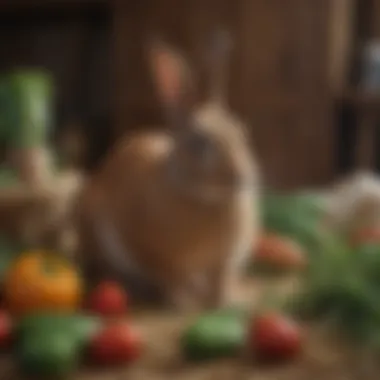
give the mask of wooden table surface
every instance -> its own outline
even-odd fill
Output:
[[[320,327],[305,327],[305,350],[301,358],[289,365],[265,368],[255,364],[251,358],[243,356],[235,359],[217,361],[200,365],[186,363],[181,357],[178,342],[180,334],[193,317],[160,311],[141,310],[132,313],[132,321],[142,333],[146,342],[146,347],[143,357],[131,367],[111,370],[89,369],[84,368],[70,378],[70,380],[234,380],[352,380],[356,379],[367,380],[377,380],[379,372],[371,373],[366,378],[363,373],[358,374],[358,354],[349,351],[348,347],[328,339]],[[268,284],[255,280],[248,280],[239,288],[239,293],[243,300],[254,301]],[[24,380],[21,376],[17,374],[10,359],[4,356],[0,363],[0,380]],[[294,281],[289,279],[275,284],[282,292],[287,293],[291,292],[295,285]]]

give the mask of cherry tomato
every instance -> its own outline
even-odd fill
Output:
[[[249,346],[259,360],[270,361],[286,361],[294,358],[301,352],[302,344],[301,329],[296,323],[288,317],[272,313],[272,314],[269,313],[258,316],[253,320],[249,334]]]
[[[304,267],[306,263],[305,253],[299,244],[289,238],[273,234],[264,234],[260,239],[256,248],[255,251],[254,261],[267,266],[276,267],[280,269],[299,269]]]
[[[372,243],[379,244],[380,246],[380,228],[378,227],[369,227],[365,228],[362,228],[353,232],[350,237],[351,246],[356,247],[363,244]]]
[[[127,312],[128,302],[128,297],[122,286],[114,282],[106,281],[108,282],[103,282],[98,285],[89,296],[87,307],[93,313],[108,317],[118,317],[123,316]]]
[[[91,340],[89,349],[90,355],[94,362],[100,365],[120,365],[127,364],[136,360],[140,357],[142,348],[142,341],[140,336],[137,331],[130,324],[123,322],[116,322],[107,326],[97,335]]]
[[[3,311],[0,311],[0,349],[4,349],[10,347],[13,336],[13,325],[12,320],[10,316],[7,312]]]

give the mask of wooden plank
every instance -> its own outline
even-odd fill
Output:
[[[144,78],[146,74],[144,62],[142,62],[142,40],[143,24],[141,24],[142,18],[142,6],[136,2],[132,2],[116,1],[115,5],[113,9],[112,22],[111,63],[112,61],[111,74],[111,83],[112,93],[111,104],[113,104],[112,113],[114,117],[115,135],[118,135],[134,127],[131,123],[130,115],[131,109],[130,103],[136,103],[144,107],[144,95],[147,89],[145,85]],[[142,1],[146,5],[147,1]]]
[[[299,49],[301,64],[301,70],[299,79],[302,85],[303,102],[304,106],[300,115],[300,126],[299,139],[303,141],[303,149],[300,155],[303,159],[304,167],[302,172],[304,177],[303,181],[310,185],[324,185],[333,178],[335,171],[333,156],[334,150],[334,133],[332,121],[332,114],[333,99],[328,80],[328,60],[329,44],[328,23],[329,5],[327,1],[298,0],[299,38]]]
[[[329,38],[330,42],[329,47],[329,80],[331,88],[334,93],[340,93],[348,84],[348,80],[352,54],[353,54],[354,34],[354,18],[356,9],[354,0],[329,0]]]
[[[310,0],[258,1],[242,0],[239,31],[241,56],[240,76],[242,81],[240,91],[240,100],[244,117],[253,124],[252,132],[265,175],[270,183],[274,185],[289,188],[325,184],[332,176],[333,131],[331,127],[331,114],[332,99],[329,91],[327,65],[328,43],[328,3]],[[264,101],[257,100],[264,95],[269,97]]]

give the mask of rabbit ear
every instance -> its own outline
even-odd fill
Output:
[[[209,100],[214,103],[225,107],[226,98],[226,90],[228,78],[227,75],[230,55],[233,45],[231,36],[225,29],[219,29],[214,34],[208,47],[208,70],[210,77]]]
[[[160,99],[166,111],[170,113],[171,117],[178,114],[189,106],[189,102],[192,94],[192,82],[189,68],[183,57],[161,41],[155,40],[149,43],[148,57],[153,78]]]

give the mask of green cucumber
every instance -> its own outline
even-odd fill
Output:
[[[16,362],[22,373],[34,376],[48,376],[56,378],[69,375],[76,369],[80,362],[79,347],[78,342],[74,340],[63,331],[56,331],[53,333],[49,330],[42,330],[34,331],[18,345],[16,352]]]
[[[245,327],[246,313],[241,311],[228,310],[228,311],[217,312],[199,317],[184,333],[181,341],[183,352],[186,358],[192,360],[207,360],[222,357],[228,357],[237,355],[243,347],[245,342],[246,331]]]
[[[37,313],[22,318],[16,325],[15,332],[16,341],[22,341],[28,338],[29,334],[35,334],[35,332],[45,331],[49,331],[53,333],[57,331],[64,331],[66,335],[71,337],[75,342],[76,340],[83,348],[93,335],[97,333],[102,325],[101,319],[95,316],[90,316],[78,314],[71,315],[67,315],[55,313]]]

